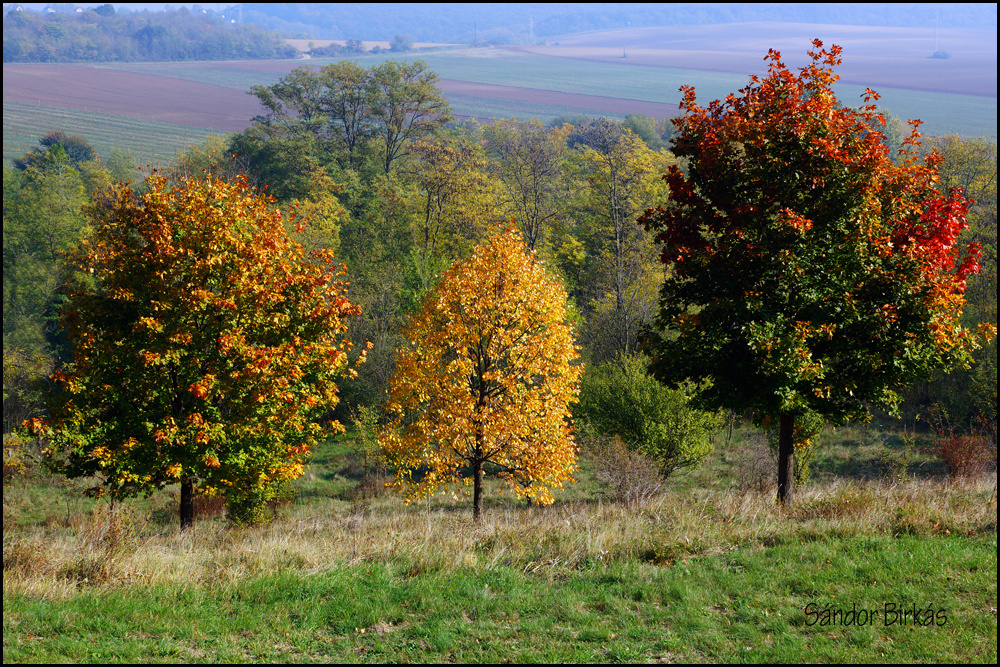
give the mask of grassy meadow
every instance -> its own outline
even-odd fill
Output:
[[[115,507],[80,497],[81,483],[49,478],[38,472],[15,478],[4,490],[4,662],[265,662],[812,662],[996,662],[996,471],[956,481],[947,477],[927,438],[910,445],[878,429],[851,428],[825,432],[811,482],[797,490],[795,508],[786,511],[774,506],[773,459],[759,432],[719,433],[716,451],[702,468],[672,477],[661,493],[631,507],[615,502],[595,476],[598,453],[585,450],[577,477],[548,508],[530,507],[505,495],[491,494],[481,525],[473,526],[470,500],[443,495],[409,505],[365,477],[357,442],[350,434],[320,447],[307,474],[295,483],[295,499],[278,507],[271,525],[249,529],[230,526],[217,503],[204,502],[194,531],[178,531],[176,489]],[[866,611],[865,623],[843,623],[850,611]]]

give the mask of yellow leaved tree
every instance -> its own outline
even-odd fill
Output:
[[[400,350],[386,411],[393,419],[380,438],[380,444],[398,475],[392,485],[405,491],[407,500],[431,494],[441,484],[473,485],[474,519],[480,521],[482,510],[484,478],[488,467],[519,497],[528,497],[543,505],[553,502],[551,489],[560,488],[573,472],[577,453],[570,420],[569,403],[577,399],[583,366],[574,362],[579,356],[571,325],[566,320],[566,294],[559,282],[549,275],[515,229],[509,228],[475,249],[470,259],[455,264],[444,276],[438,288],[428,296],[404,333],[409,343]]]
[[[95,232],[67,256],[71,273],[61,320],[75,363],[53,373],[47,417],[29,421],[34,435],[47,439],[46,460],[53,471],[98,482],[91,492],[121,499],[151,493],[169,484],[180,483],[180,527],[192,527],[196,492],[227,498],[231,518],[253,523],[283,483],[301,477],[312,447],[342,425],[319,422],[338,402],[336,378],[356,374],[348,365],[347,319],[362,312],[349,298],[331,251],[320,247],[310,254],[287,234],[281,211],[251,188],[245,175],[224,181],[209,174],[199,179],[180,178],[174,185],[154,172],[141,195],[124,183],[105,192],[102,200],[87,210]]]

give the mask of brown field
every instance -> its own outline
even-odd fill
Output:
[[[780,23],[749,23],[699,26],[678,26],[609,31],[573,35],[551,39],[549,46],[505,47],[520,52],[601,62],[628,63],[641,66],[683,68],[751,74],[766,73],[763,56],[772,48],[782,52],[789,67],[803,66],[812,38],[843,47],[843,64],[836,69],[843,82],[879,88],[887,87],[996,97],[997,93],[997,31],[995,27],[982,29],[942,28],[935,33],[934,28],[902,28]],[[953,56],[948,60],[927,58],[935,51],[935,45]]]
[[[4,100],[24,103],[100,112],[222,131],[240,131],[249,126],[252,118],[264,111],[255,98],[238,89],[195,82],[169,77],[119,71],[87,64],[4,64],[3,68]],[[444,79],[439,81],[439,87],[446,95],[453,94],[556,105],[612,113],[639,113],[655,117],[673,116],[677,108],[675,104],[669,104]],[[284,73],[307,64],[302,61],[228,62],[227,67]],[[205,63],[218,69],[219,63]]]
[[[251,118],[263,111],[256,99],[240,90],[171,78],[118,71],[85,64],[3,64],[3,100],[8,101],[99,112],[224,131],[239,131],[248,127]]]

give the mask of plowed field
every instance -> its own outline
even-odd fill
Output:
[[[251,118],[262,111],[256,98],[236,89],[173,78],[119,71],[85,64],[4,64],[3,69],[3,99],[9,101],[98,112],[223,131],[237,131],[247,128]]]

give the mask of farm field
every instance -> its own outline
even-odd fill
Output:
[[[516,47],[522,51],[604,62],[621,59],[623,49],[627,50],[628,60],[634,64],[658,67],[683,67],[748,74],[764,74],[763,56],[772,48],[780,52],[789,66],[797,67],[807,63],[805,52],[814,38],[821,39],[825,45],[836,44],[843,48],[843,63],[837,70],[843,82],[864,87],[918,89],[995,97],[997,93],[996,74],[997,52],[996,28],[973,29],[881,27],[762,22],[758,23],[643,28],[574,35],[558,38],[559,46]],[[948,52],[949,59],[930,59],[936,49]]]
[[[416,55],[442,77],[441,87],[458,115],[475,116],[476,106],[452,99],[477,83],[483,97],[499,97],[494,90],[505,87],[503,98],[531,103],[543,101],[548,96],[562,93],[578,113],[606,112],[619,117],[631,112],[660,117],[674,114],[680,99],[679,86],[693,84],[704,102],[722,98],[746,85],[749,73],[763,73],[762,58],[745,54],[725,54],[726,63],[714,61],[711,53],[698,54],[705,67],[728,65],[733,69],[743,66],[744,72],[697,68],[689,52],[675,61],[686,63],[684,67],[661,65],[674,60],[673,52],[656,51],[658,66],[637,66],[632,56],[624,63],[619,52],[613,57],[599,58],[600,47],[575,48],[555,47],[502,47],[474,49],[450,49]],[[979,128],[984,134],[995,133],[996,103],[995,70],[991,78],[980,71],[968,75],[983,83],[979,88],[969,85],[960,93],[944,93],[924,87],[880,86],[881,104],[903,118],[920,117],[926,124],[924,129],[931,134],[962,132],[958,128]],[[152,74],[247,90],[250,85],[274,83],[297,66],[321,66],[335,59],[313,59],[309,61],[287,61],[186,64],[147,64],[114,65],[116,69]],[[837,85],[842,100],[860,102],[866,85],[847,83]],[[383,56],[365,56],[355,59],[367,67],[383,61]],[[541,106],[535,115],[546,121],[552,112]],[[608,108],[603,99],[618,99],[617,107]],[[872,71],[883,72],[885,68],[876,63]],[[593,53],[593,61],[576,54]],[[993,96],[976,91],[989,90],[992,81]],[[929,66],[937,66],[944,61],[928,60]]]
[[[873,86],[883,95],[879,104],[904,120],[919,117],[927,135],[957,133],[969,136],[996,135],[996,30],[940,30],[939,42],[953,54],[948,60],[927,59],[933,40],[926,30],[792,24],[750,24],[641,29],[569,36],[550,46],[461,48],[445,47],[408,53],[401,58],[425,60],[442,78],[440,85],[458,118],[537,117],[543,121],[574,114],[622,117],[632,112],[661,118],[675,113],[681,85],[694,85],[703,104],[744,87],[749,74],[764,72],[763,54],[772,46],[783,50],[790,65],[803,58],[811,36],[828,37],[846,48],[838,92],[844,103],[859,103],[865,86]],[[192,135],[242,130],[261,109],[253,97],[245,93],[252,85],[273,83],[298,66],[320,66],[338,59],[229,62],[24,65],[4,65],[4,120],[24,130],[4,142],[5,160],[30,150],[39,136],[55,128],[40,110],[17,106],[13,103],[100,113],[199,129]],[[121,148],[134,150],[144,144],[126,131]],[[385,55],[357,57],[365,67],[385,60]],[[179,150],[187,144],[172,138],[163,142]],[[169,128],[163,127],[164,136],[177,137]]]
[[[482,526],[473,527],[469,502],[441,498],[404,507],[398,496],[363,483],[356,442],[348,435],[319,450],[308,474],[296,483],[297,497],[268,528],[232,528],[211,509],[183,536],[176,529],[176,490],[119,507],[118,522],[110,519],[106,504],[79,498],[79,482],[61,485],[41,477],[16,479],[4,492],[4,662],[122,661],[469,662],[820,662],[994,662],[996,654],[996,474],[950,482],[921,440],[908,468],[891,472],[883,464],[903,451],[896,437],[865,428],[826,433],[812,483],[801,488],[792,512],[776,509],[772,489],[754,479],[766,446],[751,432],[740,432],[701,469],[672,479],[664,493],[631,509],[609,501],[593,474],[595,460],[585,456],[577,478],[549,508],[531,508],[496,495],[487,505]],[[806,609],[877,610],[878,622],[834,625]],[[916,625],[893,615],[904,609],[932,610],[933,623]]]
[[[203,143],[208,136],[219,132],[209,129],[140,119],[123,115],[10,102],[5,102],[3,108],[3,153],[5,159],[13,159],[38,146],[39,128],[59,128],[70,134],[85,136],[99,154],[106,158],[115,150],[131,153],[140,165],[153,165],[164,164],[172,160],[178,149],[194,144]]]

